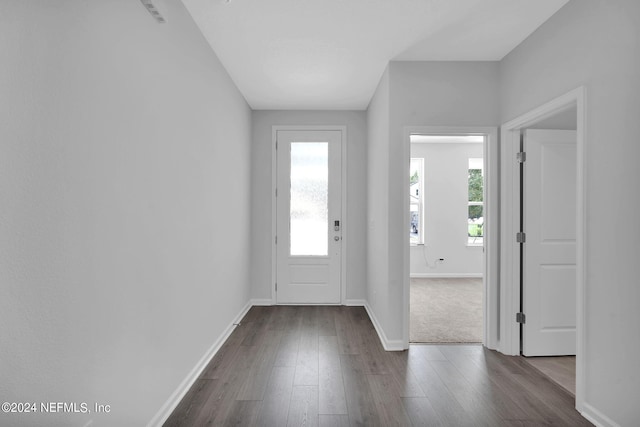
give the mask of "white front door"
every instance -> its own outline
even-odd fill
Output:
[[[523,223],[526,236],[523,254],[523,305],[525,317],[523,328],[523,355],[531,356],[576,355],[576,140],[576,131],[542,130],[526,130],[524,144],[526,155],[523,188],[524,192]]]
[[[342,132],[338,130],[324,131],[278,130],[276,137],[277,164],[276,217],[276,245],[277,257],[276,286],[277,304],[304,304],[341,303],[341,296],[342,200],[342,178],[341,174]]]

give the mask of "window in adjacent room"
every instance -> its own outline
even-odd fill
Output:
[[[469,158],[468,175],[468,245],[473,246],[483,246],[484,208],[484,197],[483,193],[484,189],[483,166],[483,158]]]
[[[409,205],[410,221],[410,245],[424,244],[424,221],[423,190],[424,178],[423,174],[424,158],[411,158],[410,163],[410,174],[409,195],[410,207]]]

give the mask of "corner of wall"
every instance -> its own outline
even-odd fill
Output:
[[[386,351],[402,351],[406,349],[403,340],[389,340],[386,335],[385,332],[371,307],[368,303],[364,304],[365,309],[371,320],[377,333],[381,343]]]
[[[223,332],[212,344],[209,348],[174,391],[147,425],[147,427],[153,427],[162,425],[169,417],[207,366],[247,313],[254,304],[250,300],[235,317],[233,321],[228,325]]]

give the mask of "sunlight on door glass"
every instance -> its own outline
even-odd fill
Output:
[[[290,256],[328,256],[328,142],[293,142],[291,146],[290,237]]]

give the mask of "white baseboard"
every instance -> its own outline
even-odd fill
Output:
[[[237,325],[253,305],[253,301],[249,301],[241,310],[240,312],[202,357],[165,403],[147,425],[147,427],[152,427],[161,426],[168,418],[175,409],[191,387],[231,334]]]
[[[410,278],[482,278],[484,274],[480,273],[410,273]]]
[[[581,411],[581,415],[598,427],[620,427],[620,425],[615,422],[605,415],[587,403],[583,403],[583,411]]]
[[[152,427],[161,426],[169,417],[215,355],[234,330],[236,326],[247,313],[252,306],[266,306],[275,305],[271,299],[251,299],[243,308],[240,312],[202,357],[165,403],[147,425],[147,427]],[[344,305],[349,306],[364,306],[369,316],[383,346],[386,351],[401,351],[405,349],[401,340],[388,340],[378,321],[366,300],[360,299],[345,300]]]
[[[267,306],[276,305],[276,303],[270,299],[253,299],[249,302],[254,306]],[[365,306],[366,302],[364,299],[346,299],[342,305],[349,306]],[[293,305],[336,305],[334,304],[330,304],[320,303],[314,304],[290,304]],[[287,305],[289,304],[284,304]]]
[[[402,340],[388,340],[384,331],[381,327],[373,311],[370,307],[366,301],[364,306],[372,322],[382,344],[384,349],[387,351],[401,351],[405,350]]]
[[[253,299],[249,302],[253,306],[268,306],[275,305],[275,302],[271,299]]]

